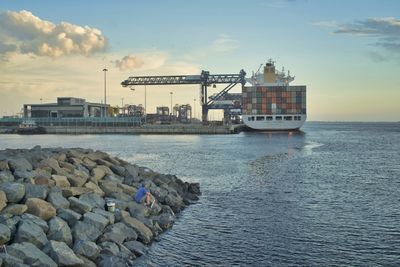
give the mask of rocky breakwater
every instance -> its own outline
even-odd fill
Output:
[[[183,182],[174,175],[164,175],[111,156],[103,152],[86,149],[44,149],[37,147],[30,150],[4,150],[0,152],[0,266],[134,266],[134,259],[144,254],[149,244],[163,232],[172,226],[178,213],[185,207],[197,200],[200,193],[199,184]],[[132,200],[138,188],[144,182],[156,200],[151,208]],[[115,211],[108,211],[107,203],[115,203]]]

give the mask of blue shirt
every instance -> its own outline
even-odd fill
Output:
[[[137,192],[136,191],[135,200],[137,203],[140,203],[141,199],[145,196],[148,191],[145,187],[141,186]]]

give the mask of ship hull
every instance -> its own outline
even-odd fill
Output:
[[[288,131],[299,130],[304,124],[306,120],[306,115],[304,114],[299,115],[279,114],[274,115],[266,114],[262,114],[258,115],[243,115],[243,123],[250,128],[254,130],[269,131]]]

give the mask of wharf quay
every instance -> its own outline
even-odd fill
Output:
[[[131,134],[236,134],[241,132],[246,127],[242,124],[238,124],[224,125],[212,123],[205,125],[198,123],[149,124],[144,124],[124,118],[107,118],[105,121],[104,118],[98,119],[76,119],[67,118],[54,120],[35,119],[36,124],[43,128],[46,134]],[[22,123],[23,119],[18,119],[8,120],[0,119],[0,133],[18,133],[18,124]]]

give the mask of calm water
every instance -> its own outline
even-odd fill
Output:
[[[162,235],[161,241],[153,244],[148,254],[137,263],[142,266],[175,266],[179,265],[204,266],[335,266],[340,265],[363,266],[400,266],[400,123],[378,123],[308,123],[301,133],[242,133],[238,135],[203,136],[149,136],[105,135],[64,136],[58,135],[32,136],[0,135],[0,148],[30,148],[37,144],[44,146],[85,147],[103,150],[128,160],[164,173],[172,173],[185,180],[200,182],[203,194],[199,202],[185,210],[171,230]]]

